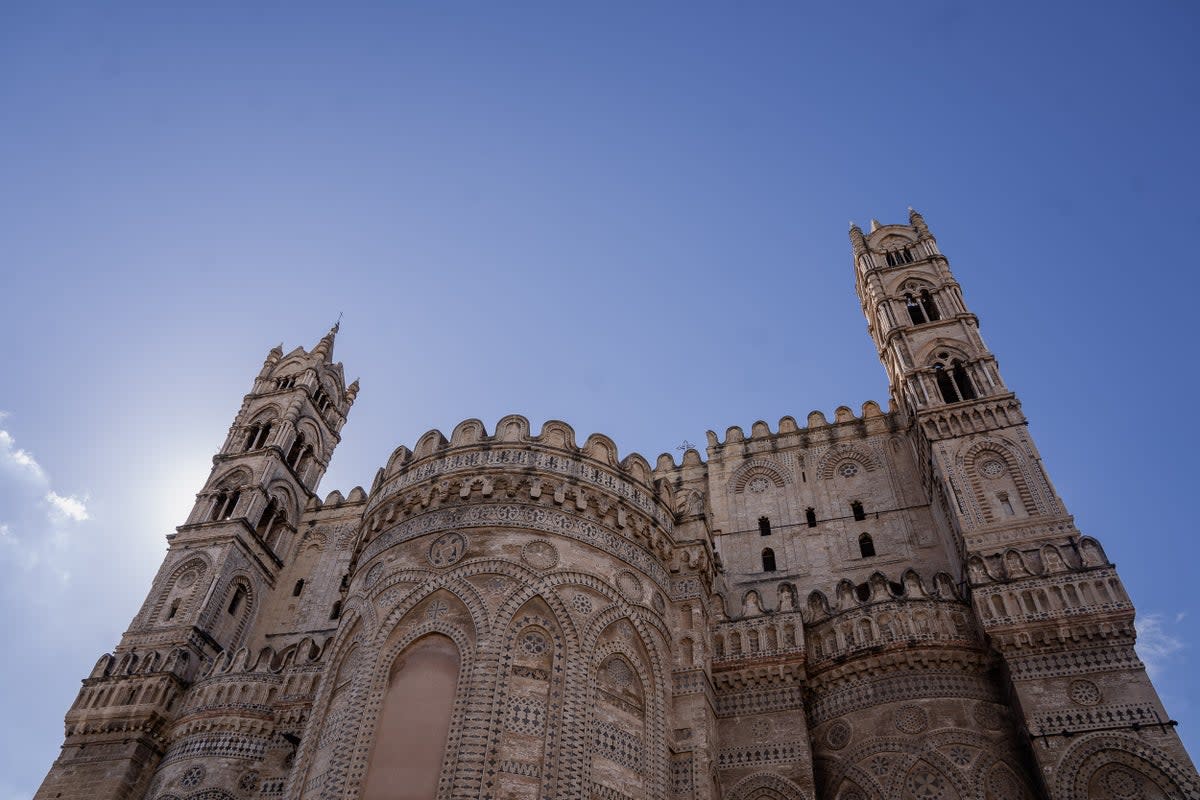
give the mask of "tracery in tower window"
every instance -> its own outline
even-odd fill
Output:
[[[943,402],[950,403],[976,399],[977,395],[965,365],[961,359],[951,357],[950,353],[944,351],[937,353],[938,360],[933,365],[934,374]]]

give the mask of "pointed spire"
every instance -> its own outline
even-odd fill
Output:
[[[880,229],[882,226],[878,219],[873,218],[870,223],[870,229],[872,233]]]
[[[281,343],[270,350],[261,370],[260,369],[259,378],[267,376],[282,357],[283,353]]]
[[[860,256],[867,251],[867,246],[862,229],[858,225],[852,221],[850,224],[849,236],[855,256]]]
[[[347,389],[347,397],[350,404],[353,404],[360,389],[359,379],[356,378]]]
[[[930,232],[922,215],[910,206],[908,209],[909,213],[909,221],[911,226],[916,229],[920,237],[923,238],[930,236]]]
[[[321,355],[325,362],[331,362],[334,344],[336,335],[340,329],[340,319],[319,342],[312,352],[313,355]]]

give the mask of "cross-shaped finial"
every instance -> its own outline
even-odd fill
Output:
[[[675,449],[685,452],[690,449],[694,449],[695,445],[686,439]]]

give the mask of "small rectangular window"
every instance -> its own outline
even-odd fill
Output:
[[[758,523],[760,535],[764,536],[768,536],[772,534],[769,518],[765,516],[758,518]]]

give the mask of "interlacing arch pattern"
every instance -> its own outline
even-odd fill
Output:
[[[816,472],[818,479],[827,480],[833,477],[838,466],[845,462],[850,461],[857,463],[864,471],[873,471],[879,468],[878,462],[874,456],[856,447],[849,445],[839,445],[832,447],[823,454],[818,462]]]
[[[187,611],[192,599],[196,593],[196,587],[200,586],[210,566],[210,559],[204,554],[191,554],[182,559],[178,565],[172,569],[165,581],[163,581],[158,592],[154,595],[155,603],[148,611],[149,615],[144,621],[162,622],[164,615],[164,607],[168,598],[173,594],[179,595],[174,592],[181,578],[190,571],[196,571],[195,579],[186,595],[187,603],[182,605],[177,613],[177,617]]]
[[[635,634],[643,654],[623,653],[640,674],[653,705],[647,708],[647,733],[654,743],[646,763],[647,788],[660,795],[666,787],[664,680],[661,654],[669,649],[669,629],[649,606],[631,604],[610,582],[592,574],[572,572],[539,574],[518,563],[502,559],[467,560],[442,573],[416,569],[398,569],[375,577],[368,588],[365,579],[356,578],[345,606],[341,630],[350,631],[356,620],[362,620],[368,633],[355,638],[374,641],[375,649],[417,610],[426,613],[424,605],[438,590],[450,593],[470,615],[475,631],[455,633],[449,626],[426,622],[404,635],[405,643],[430,632],[441,632],[453,639],[463,652],[457,703],[470,703],[476,733],[464,738],[457,704],[450,740],[460,763],[453,767],[448,758],[440,797],[450,797],[450,784],[464,798],[489,796],[482,785],[487,745],[499,723],[494,705],[497,684],[502,680],[501,659],[508,648],[498,632],[509,629],[536,597],[546,604],[554,619],[542,619],[542,628],[560,630],[564,674],[589,675],[598,639],[611,625],[624,620]],[[344,742],[335,755],[330,777],[352,787],[362,780],[385,684],[379,684],[370,690],[356,685],[351,704],[364,710],[360,736],[352,758]],[[587,778],[583,765],[587,763],[586,741],[559,737],[556,753],[547,748],[547,774],[558,772],[557,796],[583,799]],[[581,720],[588,717],[593,700],[587,680],[566,681],[561,693],[563,712]],[[608,599],[608,606],[598,607],[580,632],[564,599],[575,588],[582,588]],[[511,592],[491,612],[480,591],[468,578],[490,575],[503,576],[512,582]],[[321,720],[328,710],[332,689],[324,681],[313,707],[313,720]],[[335,671],[349,644],[338,640],[330,650],[329,670]],[[361,654],[365,663],[389,664],[398,651],[383,656],[368,649]],[[312,764],[314,731],[306,735],[299,763]],[[297,782],[288,790],[298,795],[304,784]],[[360,577],[371,570],[359,569]]]
[[[998,460],[1003,463],[1016,485],[1020,501],[1029,515],[1048,513],[1047,503],[1036,489],[1038,481],[1029,474],[1032,469],[1020,448],[1008,441],[989,437],[977,441],[959,455],[957,461],[970,477],[969,482],[972,489],[971,503],[977,519],[987,522],[995,521],[995,514],[985,495],[980,466],[992,460]]]
[[[761,458],[754,458],[746,461],[739,466],[730,480],[730,487],[735,494],[744,492],[751,480],[760,476],[766,478],[775,488],[781,488],[787,483],[794,482],[794,477],[786,466],[774,460]]]
[[[514,659],[520,657],[522,640],[529,637],[530,650],[536,649],[537,641],[534,637],[540,636],[549,642],[550,652],[548,658],[551,668],[544,677],[547,687],[547,698],[543,732],[543,755],[554,753],[560,737],[563,706],[563,683],[566,673],[562,666],[565,659],[565,645],[559,622],[531,610],[510,621],[505,633],[503,646],[500,652],[500,663],[492,713],[494,735],[488,744],[486,760],[487,770],[491,777],[485,777],[484,796],[491,796],[496,787],[487,783],[498,777],[499,757],[504,738],[502,721],[512,701],[513,687]],[[556,796],[557,775],[559,763],[558,759],[544,758],[539,796]],[[527,601],[522,608],[536,607],[538,600],[550,605],[539,595]]]
[[[778,774],[767,772],[758,772],[744,777],[731,787],[726,796],[727,800],[809,800],[809,795],[793,782]]]
[[[1020,758],[1007,744],[1002,734],[992,737],[961,728],[948,728],[925,734],[919,741],[900,737],[880,737],[872,738],[852,749],[835,755],[827,754],[816,762],[818,773],[823,775],[824,794],[833,797],[849,782],[867,797],[884,799],[905,796],[906,784],[918,766],[931,771],[962,799],[988,797],[989,782],[1001,777],[996,771],[1003,770],[1005,776],[1012,776],[1015,798],[1031,798],[1030,789],[1019,776],[1026,771],[1017,766]]]
[[[1101,733],[1086,736],[1071,745],[1062,757],[1056,770],[1057,777],[1055,797],[1065,800],[1097,800],[1096,796],[1089,793],[1089,787],[1099,772],[1115,765],[1129,772],[1131,780],[1140,780],[1157,787],[1164,797],[1197,800],[1200,796],[1200,787],[1192,776],[1164,753],[1142,739],[1115,733]],[[1118,795],[1110,792],[1111,800],[1124,800]],[[1108,796],[1100,800],[1110,800]],[[1154,796],[1146,794],[1147,799]]]

